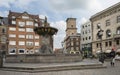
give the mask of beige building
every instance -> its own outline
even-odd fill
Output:
[[[7,43],[8,45],[7,36],[7,32],[6,34],[7,30],[7,27],[8,23],[7,25],[8,21],[6,17],[0,17],[0,51],[4,52],[5,53],[7,49]]]
[[[9,43],[8,44],[7,54],[31,54],[37,53],[41,45],[40,44],[41,37],[38,35],[34,33],[34,27],[40,26],[40,19],[38,15],[28,14],[30,13],[24,12],[22,13],[9,11],[8,20],[9,24],[7,28],[7,39]]]
[[[79,55],[80,51],[80,35],[81,34],[77,33],[76,22],[76,18],[67,18],[66,23],[67,27],[66,25],[66,36],[64,40],[65,45],[63,46],[65,47],[64,50],[65,48],[64,52],[67,53],[74,54],[78,53]]]
[[[117,52],[120,48],[120,2],[116,4],[100,12],[99,12],[92,16],[91,17],[90,19],[92,24],[92,42],[93,40],[92,45],[92,50],[94,54],[99,53],[101,51],[100,44],[102,47],[102,51],[104,52],[108,52],[108,54],[113,47]],[[99,28],[100,26],[102,30],[104,30],[103,32],[102,41],[98,38],[97,34],[99,30]]]

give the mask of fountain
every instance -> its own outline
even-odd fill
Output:
[[[52,36],[57,33],[58,29],[54,28],[55,27],[50,27],[47,22],[47,18],[45,16],[44,26],[36,27],[34,28],[34,32],[41,36],[42,36],[41,44],[40,53],[43,54],[49,54],[53,53],[53,47],[50,41],[51,39],[52,41]]]

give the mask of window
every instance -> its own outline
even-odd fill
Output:
[[[108,30],[106,32],[106,37],[111,37],[111,32],[112,31]]]
[[[25,29],[24,28],[20,28],[17,30],[21,31],[25,31]]]
[[[25,38],[25,35],[18,35],[19,38]]]
[[[30,50],[29,52],[30,54],[34,54],[34,50]]]
[[[39,42],[35,42],[35,46],[39,46]]]
[[[25,49],[18,49],[18,53],[20,54],[24,54],[25,53]]]
[[[76,42],[76,45],[79,45],[79,42]]]
[[[32,21],[28,21],[27,20],[26,25],[33,25],[33,22]]]
[[[106,20],[106,26],[109,26],[110,24],[110,20]]]
[[[4,27],[2,30],[2,33],[5,33],[6,31]]]
[[[39,36],[35,36],[35,39],[39,39]]]
[[[33,42],[27,41],[26,44],[28,46],[33,46]]]
[[[33,39],[33,35],[29,35],[31,34],[25,36],[27,37],[25,38],[29,39]]]
[[[35,26],[38,27],[38,23],[35,23]]]
[[[84,35],[84,30],[83,33]]]
[[[10,50],[9,48],[9,54],[16,54],[16,49],[15,48],[11,48]]]
[[[117,23],[119,23],[120,21],[120,15],[118,16],[117,17]]]
[[[33,32],[33,28],[26,28],[26,32]]]
[[[83,27],[84,29],[84,26]]]
[[[84,37],[83,40],[84,42]]]
[[[116,44],[119,45],[119,40],[116,40]]]
[[[9,41],[9,45],[16,45],[16,41]]]
[[[70,26],[73,27],[73,25]]]
[[[16,31],[16,28],[10,27],[9,30],[12,31]]]
[[[105,42],[105,46],[107,47],[108,46],[108,42]]]
[[[23,19],[29,19],[29,17],[27,16],[22,16]]]
[[[15,19],[17,17],[13,16],[12,15],[12,19]]]
[[[71,42],[71,46],[73,46],[73,42]]]
[[[23,41],[19,41],[19,45],[25,45],[25,42]]]
[[[20,27],[21,27],[25,26],[25,22],[21,22],[21,21],[18,23]]]
[[[98,46],[98,42],[96,45],[97,49],[99,45]]]
[[[12,24],[16,24],[16,21],[12,20]]]
[[[91,36],[89,36],[89,41],[91,38]]]
[[[118,27],[117,30],[117,34],[120,34],[120,27]]]
[[[86,39],[87,41],[87,36]]]
[[[112,42],[110,40],[109,42],[109,46],[112,46]]]
[[[9,37],[14,37],[12,38],[16,37],[16,34],[9,34]]]

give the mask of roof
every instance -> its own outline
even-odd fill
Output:
[[[112,5],[114,6],[108,7],[109,8],[102,10],[104,11],[99,12],[92,16],[91,17],[91,18],[95,18],[95,17],[100,15],[105,12],[110,10],[116,7],[119,7],[120,6],[120,2],[117,2],[119,3]]]
[[[22,15],[23,14],[27,14],[31,17],[31,18],[36,19],[34,18],[39,18],[39,15],[37,15],[29,14],[26,12],[21,13],[17,12],[15,12],[9,11],[9,15],[15,15],[13,16],[18,17]]]

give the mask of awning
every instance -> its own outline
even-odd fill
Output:
[[[110,50],[106,50],[105,53],[110,53],[112,51]]]
[[[120,49],[117,49],[116,52],[120,52]]]
[[[100,53],[102,51],[99,50],[97,51],[96,52],[96,53]]]

